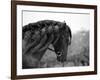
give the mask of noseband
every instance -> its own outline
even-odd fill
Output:
[[[58,57],[62,56],[63,52],[59,52],[58,50],[57,55]]]

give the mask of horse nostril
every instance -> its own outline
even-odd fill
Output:
[[[60,62],[65,62],[66,60],[66,58],[63,54],[63,52],[57,52],[57,60]]]
[[[61,56],[62,54],[62,52],[57,52],[57,56]]]

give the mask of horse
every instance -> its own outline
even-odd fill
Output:
[[[39,67],[39,63],[41,59],[45,53],[47,49],[48,49],[55,52],[57,57],[57,59],[58,61],[63,63],[63,62],[67,61],[67,57],[68,47],[71,43],[72,33],[71,35],[71,30],[68,25],[64,22],[62,22],[51,20],[42,20],[37,22],[31,23],[30,23],[27,25],[23,26],[22,31],[22,46],[23,44],[22,51],[22,67],[23,69],[32,68],[37,68]],[[54,50],[50,49],[49,46],[51,44],[52,44],[54,48]]]

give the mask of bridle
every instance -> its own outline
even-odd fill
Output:
[[[62,56],[64,51],[62,50],[60,51],[56,51],[56,53],[57,57],[61,57]],[[55,50],[48,47],[47,49],[53,52],[55,52]],[[54,43],[56,44],[59,39],[56,39],[58,40]],[[64,37],[63,36],[63,38],[64,38]]]
[[[59,51],[55,52],[58,54],[56,55],[60,57],[61,55],[62,57],[63,51],[59,52],[61,51]],[[50,48],[47,49],[53,52],[54,52],[56,51]]]

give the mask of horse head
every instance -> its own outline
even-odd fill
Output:
[[[71,31],[69,27],[70,26],[65,25],[67,24],[65,23],[64,22],[60,30],[59,31],[59,36],[57,41],[53,44],[55,51],[55,52],[57,56],[57,60],[60,62],[65,62],[67,59],[66,60],[68,51],[68,45],[72,44],[71,43],[71,40],[72,36]]]

